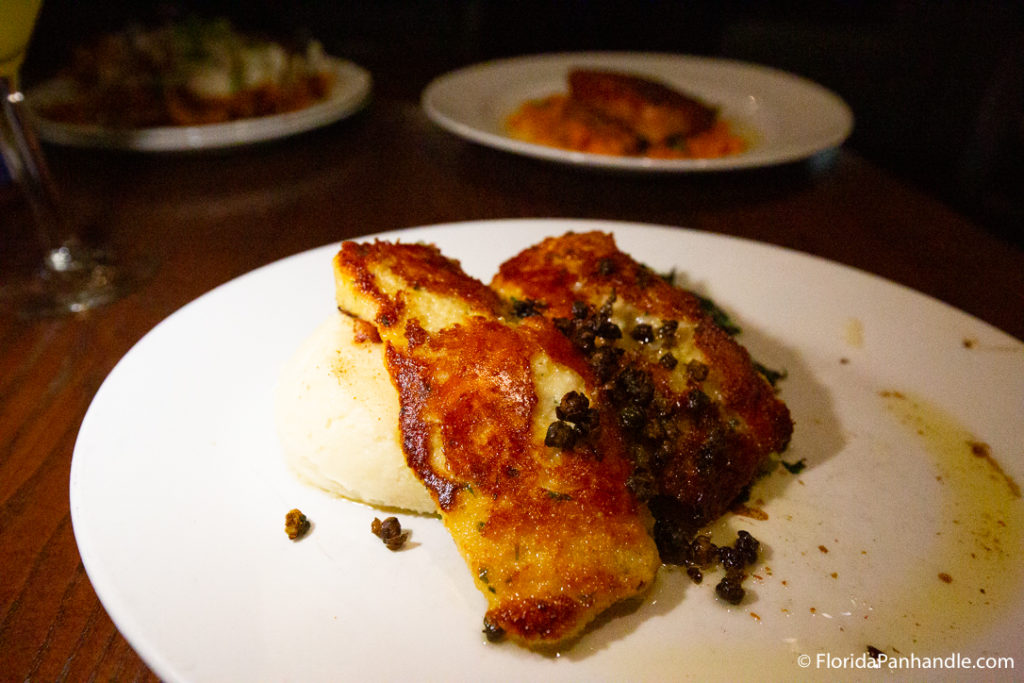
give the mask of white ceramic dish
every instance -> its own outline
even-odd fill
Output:
[[[329,496],[296,481],[283,464],[271,417],[279,366],[333,309],[332,244],[264,267],[218,288],[186,306],[151,331],[121,360],[100,388],[82,424],[71,463],[70,500],[75,535],[88,576],[117,627],[155,672],[167,681],[510,680],[574,681],[861,678],[864,670],[822,666],[817,657],[863,655],[868,645],[910,656],[1020,656],[1024,616],[1021,546],[1022,501],[1010,495],[1008,477],[1024,480],[1024,344],[951,307],[872,275],[781,248],[679,228],[558,219],[465,223],[399,231],[383,237],[434,242],[475,276],[488,280],[501,261],[546,236],[590,229],[613,231],[621,247],[660,272],[677,268],[689,287],[712,296],[744,327],[740,339],[763,364],[788,371],[781,390],[797,425],[785,461],[807,464],[797,476],[781,468],[756,486],[751,499],[769,518],[727,517],[718,530],[747,528],[766,546],[741,606],[726,606],[714,597],[715,574],[695,586],[679,570],[662,570],[653,591],[629,609],[616,610],[562,653],[535,654],[508,643],[488,644],[480,629],[485,606],[443,525],[435,518],[400,515],[414,542],[402,552],[390,553],[368,528],[378,510]],[[315,524],[308,538],[293,544],[283,532],[284,514],[298,506]],[[987,459],[969,455],[965,440],[985,441],[1006,476],[998,476]],[[963,671],[929,671],[929,678],[955,678]]]
[[[284,138],[330,124],[354,114],[366,104],[372,89],[372,76],[364,68],[346,60],[331,58],[331,64],[337,79],[330,96],[323,101],[301,110],[274,115],[222,123],[191,126],[172,126],[138,129],[113,129],[97,125],[71,124],[49,120],[37,114],[34,120],[39,136],[50,143],[76,147],[115,149],[148,152],[182,152],[235,147]],[[67,84],[58,78],[42,83],[28,92],[28,102],[37,105],[67,97]]]
[[[721,59],[654,53],[572,53],[521,57],[473,65],[442,76],[429,84],[422,95],[422,106],[429,117],[440,127],[471,141],[518,154],[585,167],[646,172],[703,172],[767,166],[802,159],[840,145],[852,131],[853,115],[842,99],[819,85],[798,76],[759,65]],[[720,113],[753,142],[746,153],[715,159],[660,159],[610,156],[563,150],[513,139],[507,134],[503,121],[524,101],[567,91],[567,74],[572,67],[618,70],[660,80],[720,108]]]

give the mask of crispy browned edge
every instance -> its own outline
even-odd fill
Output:
[[[771,454],[784,451],[794,428],[788,409],[754,365],[747,350],[715,323],[696,295],[673,285],[617,248],[613,235],[600,232],[572,233],[543,240],[502,264],[491,285],[498,291],[544,302],[546,316],[571,318],[573,302],[580,298],[598,306],[611,294],[635,307],[664,319],[683,321],[692,326],[695,346],[706,356],[709,369],[708,381],[719,388],[722,399],[717,413],[699,418],[679,440],[673,459],[655,472],[659,495],[677,502],[672,514],[689,520],[692,526],[703,525],[724,513],[750,484]],[[649,362],[644,364],[662,393],[676,403],[687,399],[666,388],[665,369]],[[710,471],[703,465],[710,450],[725,452],[713,462]],[[736,419],[743,425],[740,431],[729,428]],[[700,389],[703,383],[691,381],[692,388]]]

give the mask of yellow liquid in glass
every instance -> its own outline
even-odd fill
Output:
[[[24,59],[25,53],[41,4],[43,0],[0,0],[0,76],[14,79]]]

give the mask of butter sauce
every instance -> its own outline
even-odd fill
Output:
[[[882,391],[863,397],[870,409],[863,422],[844,425],[846,446],[830,460],[815,462],[816,440],[801,440],[799,427],[786,459],[808,458],[810,466],[795,475],[780,467],[753,486],[749,504],[765,514],[764,520],[729,513],[710,527],[714,540],[747,528],[767,545],[751,571],[749,597],[734,608],[716,600],[712,588],[719,575],[708,576],[702,586],[693,585],[682,571],[663,568],[636,621],[611,619],[568,656],[590,656],[630,630],[635,631],[630,657],[612,667],[624,675],[642,665],[646,675],[679,677],[678,663],[685,660],[687,674],[703,679],[732,680],[749,675],[764,680],[790,680],[794,675],[826,680],[864,678],[864,670],[833,670],[818,665],[819,657],[855,657],[871,652],[894,656],[940,657],[955,652],[967,657],[1020,655],[1015,628],[1023,606],[1024,566],[1018,555],[1024,546],[1024,505],[1018,485],[999,463],[1019,454],[998,452],[937,405],[906,392]],[[676,655],[664,657],[665,637],[658,629],[659,616],[680,610],[692,611],[697,623],[673,639]],[[811,667],[801,668],[801,655],[810,656]],[[956,677],[957,671],[943,671],[939,676]]]
[[[936,629],[965,636],[982,631],[1019,598],[1024,570],[1020,555],[1024,542],[1024,506],[1018,485],[998,464],[999,454],[992,453],[988,445],[938,406],[922,398],[898,391],[882,391],[880,395],[889,413],[914,434],[934,460],[935,476],[941,491],[935,502],[940,511],[940,527],[929,555],[928,567],[939,568],[934,574],[924,568],[915,579],[919,582],[907,595],[918,604],[908,604],[908,614],[915,615],[916,640],[924,642],[933,637]]]

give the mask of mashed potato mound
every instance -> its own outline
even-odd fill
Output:
[[[407,466],[401,447],[398,423],[399,404],[397,393],[386,370],[383,343],[355,342],[354,320],[339,313],[326,320],[299,348],[283,367],[277,389],[275,405],[277,429],[287,462],[299,477],[331,493],[373,505],[434,514],[436,508],[426,489]]]

